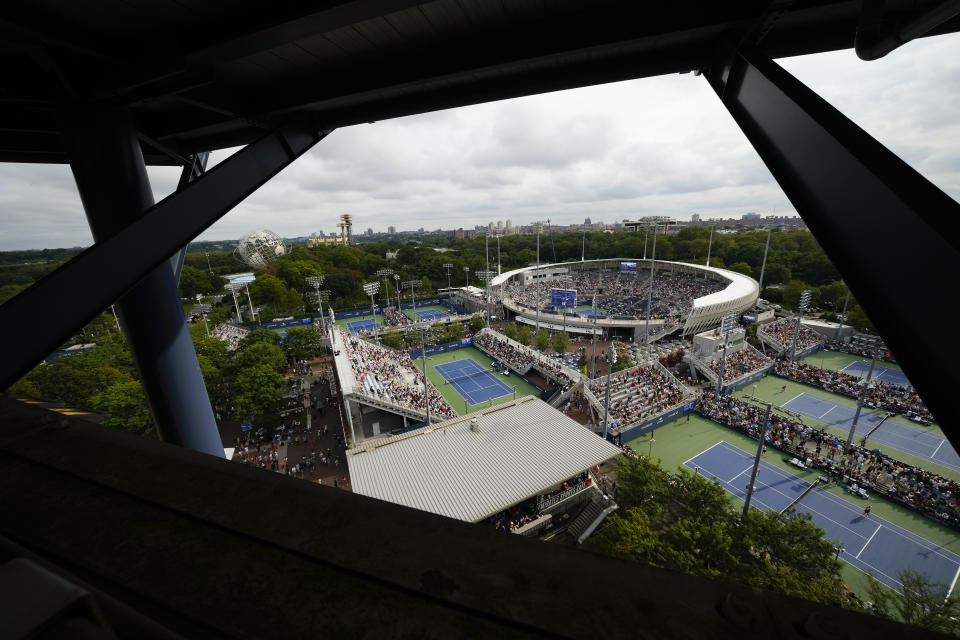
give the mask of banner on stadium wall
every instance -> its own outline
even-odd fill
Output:
[[[724,393],[727,394],[737,391],[746,387],[767,375],[773,368],[772,364],[738,380],[728,385],[723,385]]]
[[[440,298],[428,300],[417,300],[415,307],[413,303],[401,303],[401,309],[410,309],[422,307],[426,306],[439,305],[440,303]]]
[[[625,444],[636,438],[646,434],[679,418],[689,412],[686,406],[679,406],[663,414],[645,421],[621,431],[620,434],[620,442]]]
[[[637,272],[637,262],[634,261],[630,262],[623,261],[625,262],[620,262],[620,272]]]
[[[551,289],[551,301],[550,306],[564,308],[574,308],[576,305],[576,290],[558,289]]]
[[[425,351],[427,357],[441,353],[457,350],[462,346],[460,341],[454,341],[438,345],[433,345],[426,347]],[[415,360],[422,357],[421,351],[419,348],[408,352],[409,357]]]

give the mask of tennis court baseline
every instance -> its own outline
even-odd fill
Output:
[[[368,331],[373,330],[379,327],[379,325],[375,319],[364,319],[364,320],[349,322],[347,324],[349,331],[353,333],[358,333],[364,331]]]
[[[445,318],[447,317],[447,314],[441,311],[434,309],[430,309],[422,311],[415,311],[415,315],[419,318],[427,321]]]
[[[474,405],[509,394],[514,393],[513,389],[504,383],[470,357],[465,359],[436,365],[435,368],[469,404]]]
[[[874,368],[874,371],[871,379],[912,388],[911,384],[903,372],[877,363]],[[870,368],[869,363],[861,361],[856,361],[841,369],[841,372],[865,378]]]
[[[884,445],[953,470],[960,471],[960,458],[953,446],[940,435],[912,425],[897,418],[890,418],[871,436],[868,445],[872,442]],[[783,406],[802,415],[832,426],[848,430],[855,414],[855,408],[804,392],[787,402]],[[861,438],[868,433],[882,420],[882,416],[868,411],[862,411],[854,435]]]
[[[825,530],[827,539],[841,542],[844,550],[839,557],[853,566],[873,576],[886,585],[898,590],[903,586],[896,578],[898,572],[906,569],[925,574],[934,582],[945,584],[952,591],[960,574],[960,556],[939,546],[876,515],[865,516],[862,509],[818,487],[805,496],[795,508],[811,515],[815,524]],[[687,461],[685,465],[701,475],[718,482],[729,492],[744,500],[755,457],[728,443],[723,440]],[[810,486],[809,482],[761,460],[751,505],[767,510],[783,511]]]

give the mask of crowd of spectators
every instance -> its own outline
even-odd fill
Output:
[[[822,388],[828,391],[855,398],[859,397],[865,378],[829,369],[825,369],[801,362],[793,362],[786,360],[778,360],[774,370],[777,375],[799,382]],[[870,407],[906,415],[922,421],[933,422],[933,416],[916,391],[912,388],[876,380],[871,380],[863,403]]]
[[[383,308],[384,315],[389,325],[398,327],[413,324],[415,322],[405,314],[391,307]]]
[[[661,367],[653,363],[646,364],[614,374],[610,381],[610,422],[612,428],[621,428],[633,425],[682,403],[687,398],[687,393],[683,386],[672,376]],[[606,378],[599,378],[590,382],[590,389],[602,404],[606,396]]]
[[[876,356],[878,360],[894,363],[897,361],[890,350],[882,342],[875,346],[863,343],[854,339],[847,343],[834,340],[827,345],[829,349],[840,352],[859,356],[869,358]]]
[[[830,472],[833,477],[844,478],[933,518],[957,527],[960,522],[960,483],[894,459],[884,454],[854,443],[847,450],[843,440],[828,432],[808,426],[772,411],[770,418],[770,426],[765,437],[765,443],[809,462],[809,466]],[[702,396],[698,411],[705,416],[745,434],[758,440],[765,409],[730,396],[719,396],[709,391]]]
[[[543,494],[489,517],[486,521],[494,526],[497,531],[511,531],[521,528],[525,525],[543,516],[542,511],[551,506],[550,499],[573,489],[584,489],[592,485],[593,480],[587,470],[581,474],[569,479],[549,493]]]
[[[372,344],[344,332],[339,332],[355,377],[363,392],[374,397],[419,411],[425,411],[424,380],[423,374],[415,365],[406,352],[396,351]],[[443,419],[456,417],[456,414],[433,384],[428,384],[430,409],[432,416]]]
[[[720,376],[722,369],[724,378],[728,381],[730,381],[758,370],[770,364],[770,360],[761,356],[746,348],[739,351],[727,354],[725,368],[724,367],[722,355],[719,357],[707,363],[708,367]]]
[[[761,325],[758,329],[758,333],[766,334],[787,350],[792,350],[794,338],[797,334],[797,318],[782,318],[769,324]],[[797,342],[797,352],[824,342],[823,337],[811,330],[806,328],[801,325]]]
[[[568,281],[551,281],[525,286],[513,281],[504,287],[504,295],[527,307],[536,308],[538,300],[545,309],[550,305],[550,288],[575,289],[582,300],[592,299],[597,291],[597,307],[612,315],[634,318],[673,318],[684,317],[689,313],[694,299],[722,290],[726,286],[725,282],[700,278],[694,274],[683,272],[656,271],[653,280],[653,304],[648,314],[647,306],[650,295],[650,279],[649,272],[627,273],[611,270],[573,270]]]
[[[529,348],[513,342],[490,331],[482,331],[473,337],[472,344],[519,373],[526,373],[530,367],[537,370],[547,378],[553,380],[564,390],[570,388],[574,383],[574,379],[564,371],[564,365],[551,357]]]
[[[227,348],[230,350],[236,350],[243,338],[251,332],[243,327],[224,322],[216,325],[211,332],[211,336],[219,338],[227,342]]]

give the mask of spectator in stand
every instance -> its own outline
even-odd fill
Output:
[[[649,362],[643,365],[612,375],[611,382],[610,419],[614,427],[623,427],[635,424],[684,402],[687,396],[685,389],[661,365]],[[606,393],[606,377],[590,381],[589,387],[592,392],[602,403]]]
[[[227,342],[227,348],[230,350],[237,350],[239,343],[251,332],[246,328],[225,322],[216,325],[211,332],[211,336],[219,338]]]
[[[746,348],[739,351],[727,354],[725,369],[723,374],[728,382],[757,370],[770,364],[770,360],[754,353]],[[720,375],[723,360],[722,355],[707,364],[711,370]]]
[[[824,369],[805,363],[786,360],[778,360],[774,370],[776,374],[799,382],[822,388],[828,391],[858,398],[865,379],[839,371]],[[887,382],[872,380],[865,398],[865,404],[870,407],[907,415],[926,422],[933,422],[933,416],[914,389]]]
[[[785,350],[791,350],[797,329],[797,318],[783,318],[771,323],[758,327],[758,333],[762,333],[771,338]],[[798,339],[797,352],[824,342],[823,337],[801,325]]]
[[[575,378],[565,372],[565,366],[539,352],[512,341],[491,331],[483,330],[475,336],[472,343],[492,357],[507,365],[521,374],[532,368],[543,374],[548,379],[556,381],[564,391],[573,385]]]

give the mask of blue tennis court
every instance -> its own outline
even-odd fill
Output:
[[[379,327],[379,325],[376,321],[376,319],[364,319],[364,320],[349,322],[347,324],[349,331],[353,333],[358,333],[364,331],[370,331]]]
[[[881,365],[877,363],[874,368],[872,379],[884,382],[912,388],[912,386],[903,372],[899,370]],[[860,377],[865,377],[869,371],[870,367],[868,362],[860,361],[856,361],[841,369],[842,372]]]
[[[844,550],[840,557],[853,566],[869,574],[890,587],[899,590],[902,585],[896,578],[898,572],[906,569],[926,574],[933,582],[945,584],[952,590],[960,573],[960,556],[875,515],[864,516],[863,507],[870,503],[862,500],[864,506],[857,506],[820,488],[815,488],[796,505],[796,509],[810,514],[815,524],[825,530],[827,539],[841,542]],[[685,466],[708,478],[714,479],[728,491],[743,500],[755,457],[728,443],[720,442],[686,462]],[[810,486],[809,482],[761,460],[751,505],[767,510],[783,511]]]
[[[960,472],[960,457],[951,444],[938,434],[913,425],[896,418],[890,418],[871,436],[867,444],[874,443],[881,444]],[[855,414],[855,408],[837,403],[808,393],[802,393],[783,405],[786,408],[808,417],[832,426],[848,430]],[[861,438],[871,431],[882,419],[882,415],[875,414],[864,407],[857,425],[855,436]]]
[[[515,391],[496,377],[471,358],[436,365],[435,368],[469,404],[474,405],[509,394]]]
[[[415,311],[415,315],[419,318],[423,320],[428,321],[446,318],[447,314],[442,311],[435,309],[428,309],[430,310]]]

